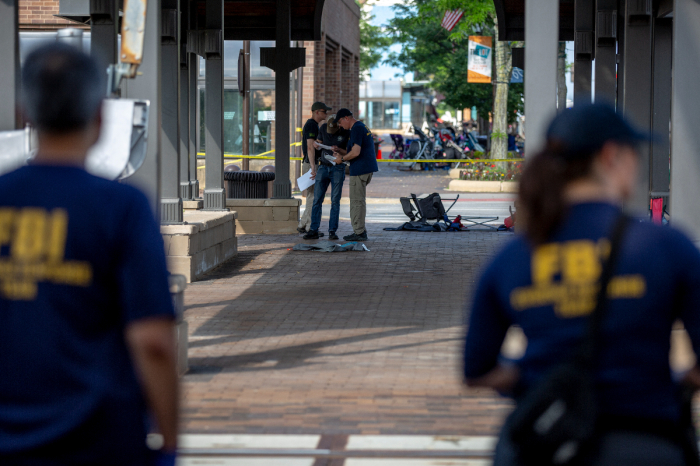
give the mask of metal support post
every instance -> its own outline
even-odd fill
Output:
[[[671,188],[670,207],[674,226],[682,228],[695,241],[696,245],[700,245],[700,182],[700,159],[697,155],[697,151],[700,146],[700,111],[700,94],[697,89],[700,72],[700,48],[698,44],[697,33],[700,22],[700,3],[695,0],[676,0],[673,15],[673,81],[671,106],[672,110],[673,134],[671,140]]]
[[[206,135],[205,146],[205,176],[206,184],[204,192],[204,210],[226,210],[226,194],[223,186],[223,99],[224,83],[223,60],[223,18],[224,14],[223,0],[206,0],[205,5],[206,10],[205,21],[206,25],[205,38],[205,82],[206,104],[205,131]]]
[[[178,119],[179,121],[179,140],[178,155],[180,167],[180,196],[183,200],[192,198],[190,179],[189,148],[189,128],[190,124],[189,105],[189,57],[187,51],[187,36],[189,13],[189,2],[186,0],[181,0],[180,27],[179,35],[180,41],[179,71],[180,75],[179,86],[179,96],[180,102]]]
[[[98,63],[101,69],[106,70],[107,65],[118,63],[118,38],[119,10],[119,0],[90,0],[91,43],[90,48],[91,55]]]
[[[250,118],[251,120],[250,108],[250,41],[244,41],[244,46],[243,50],[244,58],[244,87],[242,109],[242,155],[250,155]],[[242,161],[242,170],[249,170],[249,165],[250,159],[244,158]]]
[[[534,154],[544,146],[546,128],[556,113],[557,65],[557,58],[559,19],[559,3],[546,0],[528,0],[525,5],[525,57],[526,73],[531,73],[525,80],[525,112],[527,116],[526,137],[530,149],[528,153]]]
[[[581,104],[591,103],[592,99],[592,61],[594,57],[595,27],[595,4],[594,0],[577,0],[575,4],[575,15],[574,72],[574,105]]]
[[[617,0],[596,0],[596,36],[595,63],[595,98],[596,102],[601,102],[606,101],[615,106],[617,85],[616,72],[616,43],[618,36],[617,32],[618,28],[617,13]]]
[[[673,20],[669,18],[655,18],[653,36],[653,84],[652,107],[652,131],[657,137],[653,142],[651,150],[650,177],[650,191],[664,193],[670,190],[669,172],[670,138],[672,59],[673,47],[672,40]]]
[[[622,52],[625,58],[622,66],[623,70],[621,86],[624,91],[620,97],[623,114],[638,127],[647,132],[651,130],[652,113],[652,29],[651,2],[639,2],[635,0],[627,0],[625,11],[625,17],[624,48]],[[649,209],[650,175],[650,143],[640,145],[639,150],[641,168],[638,188],[635,197],[626,205],[635,215],[643,216],[647,214]]]
[[[197,98],[199,93],[198,82],[200,70],[200,63],[197,51],[199,43],[196,37],[194,36],[188,40],[187,49],[189,76],[188,84],[189,88],[188,94],[189,102],[189,145],[188,149],[190,166],[189,170],[190,176],[191,194],[193,200],[200,197],[200,191],[198,177],[198,169],[197,157],[198,148],[197,133],[199,126],[199,122],[197,118]],[[197,30],[197,2],[193,1],[189,1],[187,6],[188,8],[188,27],[187,34],[188,36]]]
[[[291,0],[276,0],[276,59],[275,88],[275,127],[276,131],[275,154],[275,178],[273,186],[273,198],[291,198],[290,167],[290,140],[289,133],[290,95],[290,70],[287,66],[290,48],[291,28]]]
[[[132,80],[127,80],[123,82],[124,93],[127,98],[149,100],[148,145],[146,157],[140,169],[132,176],[127,178],[126,182],[140,189],[147,195],[156,218],[160,221],[160,198],[161,176],[160,168],[161,146],[161,6],[161,0],[148,0],[146,10],[146,19],[144,35],[144,47],[142,63],[139,68],[139,74]]]
[[[199,67],[199,56],[193,53],[188,53],[189,67],[189,82],[188,80],[189,90],[188,94],[189,100],[189,144],[188,148],[190,168],[190,180],[192,199],[200,198],[200,192],[197,167],[197,154],[198,150],[197,141],[197,128],[199,124],[197,117],[197,104]]]
[[[302,142],[302,133],[296,131],[296,128],[302,128],[303,124],[303,69],[303,67],[297,69],[297,106],[295,130],[294,132],[296,142]],[[295,176],[294,174],[295,187],[298,191],[297,179],[301,176],[301,161],[296,159],[295,164]],[[302,157],[302,152],[300,144],[295,151],[297,157]],[[297,42],[297,46],[299,46],[300,42]],[[303,42],[300,43],[303,47]]]
[[[162,72],[161,78],[162,114],[161,197],[161,223],[179,223],[183,220],[182,199],[180,195],[180,163],[179,159],[180,131],[178,116],[180,109],[180,91],[179,87],[180,69],[179,22],[178,18],[179,6],[179,0],[162,0],[162,34],[161,38]]]
[[[21,123],[17,113],[17,106],[19,95],[20,81],[19,46],[18,15],[18,6],[19,0],[1,0],[0,5],[0,33],[2,37],[0,41],[0,55],[3,59],[3,65],[0,69],[0,131],[13,130],[19,128]]]

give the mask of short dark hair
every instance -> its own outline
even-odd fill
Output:
[[[97,116],[106,91],[106,85],[104,77],[96,63],[91,57],[71,45],[57,42],[39,47],[29,54],[22,68],[22,105],[27,118],[40,131],[55,132],[69,132],[85,129]]]

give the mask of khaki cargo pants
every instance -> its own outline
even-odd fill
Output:
[[[314,201],[314,187],[313,185],[306,190],[305,189],[306,197],[304,212],[300,218],[298,228],[302,228],[308,230],[311,224],[311,220],[312,208]],[[310,170],[311,166],[309,162],[302,162],[302,175],[306,173]]]
[[[366,209],[366,187],[371,181],[373,173],[370,173],[361,175],[349,177],[350,214],[352,227],[355,234],[361,234],[366,231],[365,227]]]

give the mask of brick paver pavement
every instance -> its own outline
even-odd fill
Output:
[[[461,387],[459,371],[464,303],[481,266],[511,235],[492,232],[434,233],[382,232],[383,225],[369,224],[369,252],[334,253],[296,252],[288,250],[302,239],[298,236],[239,236],[239,256],[207,276],[205,280],[190,285],[186,292],[186,318],[190,327],[190,372],[184,377],[182,431],[190,433],[258,433],[491,435],[511,406],[488,390],[469,390]],[[340,230],[349,231],[349,225],[342,225]]]

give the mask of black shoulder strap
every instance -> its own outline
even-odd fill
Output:
[[[586,335],[581,343],[581,347],[578,356],[579,363],[591,368],[596,363],[597,357],[600,352],[602,337],[602,324],[608,307],[607,290],[614,273],[615,268],[620,254],[622,239],[629,222],[629,218],[625,214],[621,213],[615,221],[610,237],[610,248],[608,258],[604,263],[599,281],[599,288],[597,292],[596,303],[595,307],[588,320],[588,327]]]

